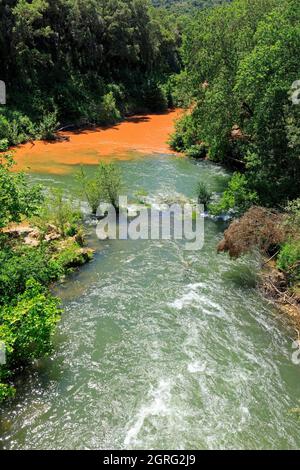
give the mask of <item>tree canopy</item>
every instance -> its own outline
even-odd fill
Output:
[[[244,194],[256,193],[260,203],[267,205],[284,205],[286,201],[299,196],[300,161],[299,134],[299,107],[291,102],[291,92],[293,83],[300,78],[299,48],[300,44],[300,3],[296,0],[236,0],[230,4],[199,12],[197,16],[191,20],[183,39],[182,55],[184,69],[178,81],[181,97],[190,111],[177,127],[177,133],[173,139],[173,146],[184,149],[201,142],[206,144],[211,159],[224,163],[234,165],[245,172],[248,189]]]

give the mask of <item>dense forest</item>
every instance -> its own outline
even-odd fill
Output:
[[[5,151],[11,146],[34,138],[53,139],[58,127],[112,124],[133,113],[165,110],[171,106],[185,107],[186,113],[176,124],[176,130],[169,140],[172,148],[193,158],[207,158],[231,168],[233,175],[225,192],[217,202],[211,203],[207,188],[202,187],[199,195],[213,215],[226,213],[238,217],[228,229],[218,249],[236,257],[257,246],[265,255],[274,257],[277,267],[285,276],[286,288],[291,296],[300,299],[300,110],[297,83],[300,78],[300,2],[296,0],[173,1],[118,0],[2,0],[0,4],[0,79],[6,82],[8,105],[0,107],[0,150]],[[0,399],[13,394],[11,370],[48,352],[59,313],[57,302],[48,292],[47,286],[68,272],[74,257],[83,257],[80,217],[74,208],[64,202],[61,194],[53,194],[46,203],[40,187],[30,187],[24,175],[11,173],[12,157],[2,154],[0,169],[0,229],[29,217],[38,217],[43,240],[49,235],[46,220],[60,226],[60,234],[64,241],[64,250],[57,254],[55,242],[50,248],[42,242],[38,248],[20,246],[10,241],[3,230],[0,234],[0,340],[6,343],[11,362],[0,373]],[[104,169],[116,179],[115,169]]]
[[[45,0],[12,0],[0,2],[0,44],[1,78],[7,85],[7,106],[1,109],[0,120],[0,145],[2,149],[37,136],[49,138],[58,125],[93,123],[104,124],[116,122],[124,115],[144,110],[152,111],[163,110],[169,105],[167,91],[163,87],[169,74],[179,71],[180,63],[178,48],[180,40],[179,30],[165,11],[150,9],[147,1],[143,0],[102,0],[53,0],[49,3]]]
[[[160,7],[172,10],[178,13],[189,13],[196,9],[201,9],[208,8],[219,5],[226,2],[226,1],[230,2],[232,0],[152,0],[153,5],[156,7]]]

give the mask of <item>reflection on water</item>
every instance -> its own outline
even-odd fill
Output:
[[[16,401],[3,409],[1,431],[3,448],[97,449],[138,448],[190,449],[231,448],[298,448],[300,444],[300,422],[288,411],[298,405],[300,395],[299,368],[291,363],[291,331],[283,323],[277,311],[258,294],[254,284],[258,261],[251,257],[235,261],[216,253],[216,245],[224,228],[224,223],[205,220],[205,248],[199,252],[184,251],[184,241],[98,241],[90,226],[90,243],[99,250],[94,261],[72,276],[68,282],[56,288],[56,292],[62,297],[65,309],[55,340],[55,351],[52,357],[27,374]],[[162,194],[182,194],[191,198],[198,179],[205,180],[213,191],[221,191],[227,178],[223,169],[205,162],[198,163],[185,159],[163,156],[120,162],[128,195],[142,186],[153,199]],[[46,185],[54,182],[65,186],[71,194],[75,189],[71,175],[45,177]],[[43,175],[36,175],[35,179],[44,179]]]

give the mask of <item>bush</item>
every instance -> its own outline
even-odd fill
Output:
[[[69,239],[64,242],[64,244],[60,244],[55,255],[54,254],[53,262],[57,264],[63,272],[67,272],[71,270],[76,267],[80,266],[84,264],[88,261],[92,259],[92,253],[87,250],[83,251],[81,247],[77,242],[72,239]]]
[[[247,180],[244,174],[238,173],[234,173],[228,185],[228,186],[219,202],[210,206],[210,211],[216,215],[227,212],[231,210],[237,214],[241,214],[254,205],[258,202],[258,197],[256,192],[249,189]]]
[[[36,127],[28,116],[23,114],[18,111],[14,111],[8,108],[9,109],[5,109],[5,115],[0,115],[0,140],[7,140],[6,148],[2,148],[2,151],[4,151],[11,145],[17,145],[23,142],[36,136]],[[2,147],[5,146],[3,142]]]
[[[79,172],[77,173],[76,178],[79,184],[80,190],[80,194],[87,202],[93,215],[96,215],[99,205],[102,199],[102,195],[103,191],[99,184],[98,180],[97,175],[93,177],[88,177],[83,167],[81,167]]]
[[[118,166],[113,163],[106,163],[100,162],[94,177],[89,178],[82,167],[80,171],[77,175],[77,179],[80,185],[81,194],[83,195],[88,203],[93,214],[96,214],[100,203],[104,202],[112,204],[115,209],[118,209],[119,203],[119,197],[122,184],[120,171]]]
[[[103,201],[111,204],[115,209],[119,209],[119,200],[120,192],[122,185],[120,169],[116,164],[112,163],[107,164],[101,162],[98,167],[97,175],[97,179],[102,192]]]
[[[38,226],[43,233],[47,232],[49,224],[53,224],[64,238],[67,236],[74,236],[80,226],[79,224],[82,218],[80,210],[73,202],[64,198],[63,190],[59,189],[52,189],[46,198],[44,203],[39,212],[37,217],[33,219],[36,226]]]
[[[11,398],[15,395],[15,390],[13,386],[7,384],[1,383],[0,384],[0,403],[6,399]],[[0,375],[0,381],[1,379],[1,373]]]
[[[26,284],[26,289],[24,293],[18,296],[16,304],[3,307],[0,315],[1,335],[0,340],[6,345],[7,357],[7,366],[26,363],[30,361],[41,357],[48,353],[51,349],[51,338],[54,332],[55,327],[60,317],[59,300],[47,293],[46,289],[33,279],[29,279]]]
[[[197,144],[192,146],[186,150],[186,154],[188,157],[195,158],[205,158],[207,154],[207,149],[205,145],[206,144]]]
[[[170,146],[173,150],[181,152],[186,150],[194,146],[199,141],[196,130],[194,125],[193,114],[186,114],[176,121],[175,128],[175,132],[170,136],[169,143]]]
[[[141,94],[142,96],[142,102],[146,109],[153,112],[158,112],[165,111],[168,107],[168,98],[166,93],[162,87],[158,85],[155,81],[150,81],[142,90]]]
[[[205,212],[208,208],[208,206],[211,201],[212,197],[212,193],[209,190],[206,184],[202,182],[200,182],[198,183],[197,192],[198,203],[204,205]]]
[[[13,173],[10,171],[14,163],[11,155],[6,155],[0,159],[0,228],[5,226],[11,222],[19,222],[23,216],[30,216],[37,213],[39,207],[43,200],[43,197],[41,187],[36,185],[30,185],[24,174],[20,173]]]
[[[14,368],[20,365],[26,364],[33,360],[47,355],[51,350],[51,339],[60,316],[59,300],[50,295],[41,285],[31,278],[26,284],[26,289],[24,293],[18,296],[16,303],[2,307],[0,311],[0,342],[5,345],[6,355],[6,364],[0,366],[0,402],[14,395],[15,391],[13,386],[7,383],[12,375],[10,371]]]
[[[0,152],[4,152],[8,150],[9,146],[9,142],[7,138],[3,139],[1,139],[0,142]]]
[[[277,263],[278,268],[283,271],[289,274],[289,275],[293,281],[300,281],[300,239],[297,240],[291,240],[283,245],[278,256]]]
[[[112,91],[109,92],[103,96],[100,108],[100,115],[98,119],[100,124],[113,124],[117,122],[121,119],[121,115],[119,109],[118,109],[115,97]]]
[[[290,201],[286,208],[287,217],[286,218],[286,224],[293,230],[297,232],[300,232],[300,198]]]
[[[55,140],[56,136],[55,133],[59,125],[56,111],[51,113],[45,114],[42,121],[39,126],[39,137],[43,140]]]
[[[47,285],[51,282],[59,278],[62,273],[61,268],[52,261],[49,255],[44,247],[35,248],[37,247],[19,246],[14,250],[7,248],[0,251],[0,304],[11,301],[17,295],[24,291],[28,280],[32,278],[44,285]]]
[[[9,139],[10,127],[8,120],[2,115],[0,115],[0,139]]]

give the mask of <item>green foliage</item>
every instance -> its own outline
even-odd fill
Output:
[[[198,145],[193,145],[186,150],[186,154],[188,157],[195,158],[205,158],[207,154],[207,149],[205,145],[203,144],[196,144]]]
[[[219,5],[226,2],[230,2],[232,0],[152,0],[153,5],[157,7],[170,9],[182,13],[189,13],[191,14],[195,12],[195,10],[200,9],[208,8]]]
[[[153,80],[149,80],[142,90],[142,101],[145,108],[153,112],[157,112],[164,111],[168,108],[169,103],[168,102],[167,91]],[[171,98],[168,99],[171,100]]]
[[[169,76],[179,70],[178,48],[180,44],[180,37],[175,16],[168,12],[155,9],[146,0],[85,0],[50,0],[16,0],[0,3],[0,62],[5,65],[1,78],[9,85],[8,103],[0,112],[0,141],[6,138],[11,146],[32,138],[53,139],[58,121],[64,124],[113,124],[128,112],[165,109],[170,98],[163,88]]]
[[[300,198],[293,201],[290,201],[285,209],[284,227],[289,236],[287,242],[282,245],[277,260],[277,264],[278,268],[285,272],[288,276],[292,288],[298,285],[299,290],[300,272]]]
[[[99,184],[98,177],[97,173],[94,177],[89,177],[83,167],[81,167],[79,172],[75,175],[80,188],[80,194],[87,202],[93,215],[95,215],[103,196],[102,188]]]
[[[300,233],[300,198],[297,199],[293,201],[290,201],[285,209],[287,215],[286,219],[286,223],[288,227]]]
[[[57,130],[59,123],[58,124],[57,113],[55,112],[51,113],[49,113],[44,116],[39,126],[39,134],[41,139],[44,140],[55,140],[55,131]]]
[[[300,179],[300,119],[300,107],[293,104],[291,100],[291,86],[300,76],[298,53],[300,45],[300,5],[298,0],[236,0],[229,4],[200,12],[190,19],[184,32],[181,54],[184,65],[184,70],[176,81],[176,92],[180,97],[180,91],[186,105],[192,109],[188,117],[184,117],[177,127],[171,143],[178,150],[184,150],[200,142],[205,142],[209,150],[209,158],[244,170],[248,191],[257,195],[259,203],[268,206],[282,206],[287,200],[299,197],[299,185],[294,183]],[[243,196],[241,210],[245,208]],[[233,133],[234,129],[238,129],[238,133]],[[224,206],[229,207],[230,201]]]
[[[50,258],[50,255],[44,246],[32,247],[20,245],[13,249],[7,245],[5,249],[0,250],[0,305],[9,302],[19,293],[24,291],[27,281],[31,278],[44,285],[47,285],[58,278],[63,272],[62,268]]]
[[[277,264],[278,268],[287,273],[292,281],[297,282],[295,281],[300,281],[300,239],[291,240],[283,245],[278,256],[277,260]]]
[[[54,256],[52,260],[63,272],[67,272],[72,271],[73,268],[80,266],[84,264],[88,261],[92,259],[92,254],[87,251],[83,251],[79,244],[71,238],[70,238],[63,243],[65,244],[58,246],[57,252]]]
[[[7,359],[8,364],[17,361],[22,362],[38,358],[48,353],[50,341],[55,327],[60,317],[60,311],[58,307],[59,301],[47,293],[45,289],[33,279],[27,281],[25,292],[18,297],[16,305],[12,307],[3,307],[1,314],[1,325],[7,325],[10,329],[13,339],[9,341],[9,345],[12,347],[12,351],[7,351],[8,356]]]
[[[113,205],[115,209],[119,209],[119,200],[120,192],[122,185],[121,173],[119,168],[116,164],[112,163],[106,163],[100,162],[97,172],[97,178],[100,189],[101,187],[102,200]]]
[[[53,190],[45,200],[41,192],[41,188],[36,186],[30,186],[24,174],[11,172],[14,161],[11,156],[5,155],[2,159],[0,167],[0,228],[4,227],[11,222],[18,222],[24,217],[31,217],[40,229],[39,246],[27,246],[18,238],[13,238],[11,234],[1,233],[0,244],[0,344],[5,344],[7,360],[6,364],[0,366],[0,401],[13,396],[15,392],[12,382],[14,369],[20,365],[25,364],[46,354],[51,350],[51,340],[59,315],[58,300],[49,295],[47,287],[50,283],[60,278],[72,267],[82,264],[90,259],[90,253],[81,249],[78,241],[81,237],[79,224],[81,217],[80,213],[72,203],[65,200],[61,191]],[[59,242],[44,241],[44,237],[50,229],[56,236],[58,231],[62,237],[75,237],[60,240]]]
[[[93,177],[88,176],[82,166],[80,171],[76,176],[80,186],[81,195],[85,198],[88,203],[93,214],[96,214],[100,203],[104,202],[112,204],[117,210],[118,207],[120,192],[122,185],[121,173],[118,166],[113,163],[106,163],[100,162]]]
[[[0,138],[1,140],[7,138],[8,134],[9,136],[10,126],[8,120],[2,115],[0,113]]]
[[[0,366],[0,401],[6,398],[13,396],[14,392],[13,387],[5,382],[10,375],[9,370],[18,365],[27,363],[49,353],[51,349],[51,339],[60,316],[59,301],[47,293],[45,289],[38,283],[35,280],[31,279],[26,282],[26,289],[24,293],[18,296],[15,304],[2,307],[0,311],[0,341],[6,346],[6,365]]]
[[[197,133],[195,128],[194,123],[193,115],[188,113],[178,120],[175,125],[175,132],[171,135],[169,140],[169,144],[172,149],[176,151],[183,151],[187,150],[196,144],[197,140]]]
[[[4,152],[10,145],[17,145],[30,139],[37,136],[37,131],[36,127],[28,116],[16,110],[13,110],[9,108],[1,110],[2,114],[0,114],[0,139],[7,142],[4,149],[3,147]]]
[[[121,118],[121,114],[117,106],[116,100],[112,91],[110,91],[110,92],[104,95],[102,99],[99,122],[105,124],[113,124],[120,120]]]
[[[0,142],[0,152],[4,152],[8,150],[9,146],[9,143],[7,138],[3,139],[1,139]]]
[[[49,224],[53,224],[55,227],[64,238],[68,236],[74,236],[79,228],[82,217],[79,206],[74,203],[74,201],[65,198],[63,191],[59,188],[52,188],[45,200],[38,213],[38,216],[33,219],[35,225],[45,234],[49,228]]]
[[[10,386],[11,385],[5,384],[0,382],[0,403],[6,399],[11,398],[15,395],[15,391],[14,387]],[[0,381],[1,379],[1,373],[0,375]]]
[[[197,188],[197,195],[198,203],[204,205],[204,209],[207,210],[208,206],[211,201],[212,197],[212,193],[209,190],[207,186],[204,182],[199,182]]]
[[[222,196],[221,200],[217,203],[211,205],[210,210],[213,214],[217,215],[223,213],[225,213],[231,210],[238,215],[244,212],[252,206],[256,204],[258,200],[257,194],[249,188],[246,176],[239,173],[235,173],[232,177],[228,185],[228,187]]]
[[[28,181],[24,174],[20,173],[12,173],[11,170],[14,163],[12,157],[8,155],[3,155],[0,160],[0,229],[11,222],[20,222],[22,215],[27,217],[36,213],[43,199],[41,188],[35,185],[30,186]]]

